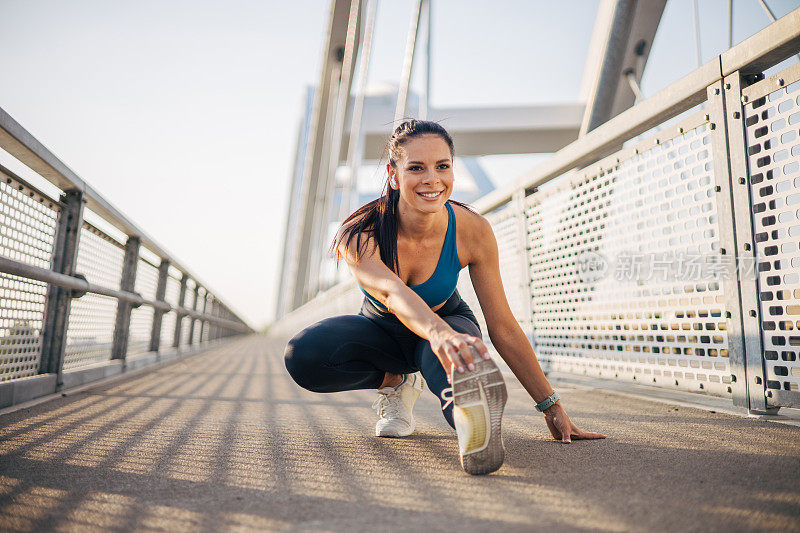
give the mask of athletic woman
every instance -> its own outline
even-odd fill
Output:
[[[436,122],[409,120],[398,126],[388,141],[387,179],[383,196],[359,208],[344,221],[333,242],[337,262],[344,257],[365,297],[359,314],[330,317],[304,329],[291,339],[285,351],[286,368],[299,386],[318,393],[377,388],[379,396],[373,407],[378,408],[377,436],[398,437],[410,435],[414,429],[412,408],[425,384],[441,401],[445,420],[456,429],[462,466],[470,474],[488,473],[501,467],[504,454],[499,427],[507,394],[502,375],[490,357],[474,315],[455,289],[459,271],[466,266],[486,320],[489,336],[495,348],[536,403],[553,437],[567,443],[574,439],[606,438],[601,434],[584,431],[572,423],[545,376],[526,337],[509,308],[500,277],[497,242],[488,221],[465,205],[449,199],[453,189],[454,146],[450,135]]]

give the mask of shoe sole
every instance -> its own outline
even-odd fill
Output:
[[[405,437],[410,435],[414,432],[415,426],[415,422],[412,418],[412,421],[410,429],[402,432],[394,430],[388,430],[386,429],[379,431],[376,428],[376,437],[386,437],[390,438]]]
[[[490,434],[488,444],[480,450],[471,453],[461,454],[461,447],[459,450],[462,468],[471,475],[479,475],[491,473],[497,470],[502,466],[504,459],[504,449],[501,431],[502,415],[507,399],[507,391],[503,377],[496,364],[491,359],[485,360],[473,348],[474,370],[453,374],[453,396],[454,406],[460,406],[464,404],[473,404],[480,399],[481,389],[485,396],[489,410]]]

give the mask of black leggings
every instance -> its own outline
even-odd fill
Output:
[[[446,372],[431,348],[429,341],[411,331],[393,314],[380,310],[365,298],[359,313],[355,315],[344,315],[327,318],[304,329],[290,340],[285,350],[285,362],[287,370],[299,386],[314,392],[335,392],[359,389],[377,389],[383,381],[386,373],[405,374],[421,371],[429,389],[444,403],[440,393],[449,386]],[[474,314],[456,291],[436,313],[456,331],[481,338],[481,332]],[[453,427],[452,402],[443,412],[448,423]]]

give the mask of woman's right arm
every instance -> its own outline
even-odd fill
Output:
[[[471,367],[473,360],[468,345],[473,345],[484,357],[488,359],[488,350],[480,338],[457,332],[429,307],[421,297],[407,286],[398,276],[383,263],[377,243],[370,239],[363,254],[356,261],[355,238],[347,248],[342,240],[339,246],[340,253],[344,258],[359,285],[374,298],[382,304],[412,331],[421,337],[429,340],[433,349],[446,371],[451,372],[451,365],[463,372],[463,367]]]

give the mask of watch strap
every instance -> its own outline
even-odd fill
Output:
[[[542,412],[557,402],[560,398],[557,392],[555,391],[544,400],[535,406],[538,411]]]

